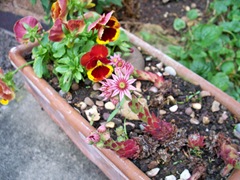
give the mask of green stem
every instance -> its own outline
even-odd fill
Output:
[[[30,61],[26,63],[19,67],[11,73],[13,74],[13,75],[18,72],[18,71],[26,66],[30,65],[34,63],[34,61]]]

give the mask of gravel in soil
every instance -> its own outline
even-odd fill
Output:
[[[157,90],[154,87],[153,83],[141,81],[141,91],[140,96],[144,97],[147,101],[150,112],[152,112],[160,119],[173,124],[176,130],[172,137],[163,141],[157,141],[147,133],[143,132],[141,127],[146,124],[138,120],[125,120],[131,124],[127,126],[128,138],[137,138],[141,148],[141,152],[138,158],[131,161],[144,172],[148,173],[153,169],[160,169],[159,173],[150,178],[155,179],[163,179],[170,174],[179,177],[180,173],[187,169],[192,173],[202,168],[203,172],[200,179],[227,179],[220,176],[220,172],[225,166],[223,161],[219,156],[219,141],[227,141],[238,145],[238,151],[240,142],[233,134],[233,128],[237,121],[227,109],[216,101],[208,92],[201,90],[201,88],[185,81],[177,76],[170,75],[164,71],[164,65],[153,59],[146,62],[146,69],[155,73],[160,72],[163,74],[165,80],[161,88]],[[105,123],[107,118],[104,119],[105,116],[110,114],[112,110],[107,110],[103,105],[107,102],[102,102],[101,105],[97,105],[101,102],[100,91],[93,89],[90,81],[81,84],[72,86],[72,90],[68,93],[60,93],[81,115],[87,119],[85,111],[93,105],[96,105],[102,119],[92,124],[97,128],[101,123]],[[188,145],[188,135],[198,133],[206,139],[204,141],[205,145],[199,152],[194,152]],[[122,125],[124,121],[124,117],[117,115],[113,120],[115,127],[111,130],[113,138],[116,138],[115,128]],[[60,90],[58,85],[57,78],[52,78],[49,83],[58,91]],[[87,96],[91,103],[85,101]],[[92,105],[81,106],[84,103]],[[171,107],[178,107],[175,109]]]

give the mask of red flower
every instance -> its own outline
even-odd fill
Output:
[[[65,23],[60,19],[57,19],[54,24],[50,30],[49,35],[49,39],[54,42],[58,42],[62,40],[65,36],[64,32],[63,31],[63,26],[68,30],[71,32],[75,32],[76,34],[76,35],[82,32],[83,32],[84,28],[85,28],[85,24],[83,20],[70,20]]]
[[[57,19],[54,24],[50,30],[49,35],[49,40],[50,40],[54,42],[58,42],[62,40],[65,36],[64,32],[63,31],[62,26],[64,25],[60,19]]]
[[[37,19],[31,16],[27,16],[25,17],[24,17],[17,21],[14,25],[13,29],[16,39],[19,43],[25,43],[29,41],[29,39],[28,38],[24,38],[24,36],[27,32],[26,28],[25,27],[24,28],[25,24],[33,28],[36,26],[38,26],[38,31],[39,33],[42,29],[42,26]]]
[[[88,31],[92,30],[93,29],[97,29],[98,31],[97,43],[100,44],[106,44],[113,41],[117,40],[120,34],[120,24],[117,19],[113,16],[112,15],[114,11],[112,11],[107,14],[108,15],[103,14],[98,20],[93,23],[88,27]]]
[[[52,4],[51,11],[51,16],[54,22],[58,19],[65,20],[67,15],[67,0],[59,0],[57,1]]]
[[[13,90],[1,79],[2,76],[3,78],[3,73],[2,69],[0,69],[0,103],[4,105],[7,105],[9,101],[13,100],[15,98],[15,94]]]
[[[92,47],[91,51],[83,55],[80,61],[81,65],[85,67],[88,71],[87,74],[89,79],[95,82],[100,81],[108,77],[112,74],[113,70],[112,66],[110,65],[108,65],[111,61],[107,59],[108,51],[108,50],[105,46],[101,45],[94,45],[96,46]]]
[[[67,29],[71,32],[76,32],[76,34],[78,34],[82,33],[85,27],[85,24],[83,20],[69,20],[67,23]]]

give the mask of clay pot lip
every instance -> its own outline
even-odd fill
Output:
[[[156,57],[160,60],[166,65],[171,66],[175,69],[178,75],[183,78],[194,84],[199,84],[204,90],[208,91],[212,94],[214,94],[216,99],[234,114],[240,121],[240,103],[235,100],[225,93],[208,82],[207,81],[183,66],[163,53],[157,49],[151,46],[142,40],[138,38],[134,35],[124,30],[129,37],[130,41],[136,46],[138,46],[148,53]],[[126,159],[120,158],[114,153],[104,149],[98,149],[101,153],[111,161],[121,172],[128,177],[133,178],[139,177],[139,179],[149,179],[144,173],[133,164],[130,160]],[[27,62],[24,59],[24,54],[31,52],[32,48],[38,44],[36,43],[31,43],[27,45],[20,45],[11,49],[9,53],[9,56],[13,65],[18,67]],[[55,95],[56,94],[59,100],[59,102],[64,103],[65,109],[73,110],[73,108],[61,98],[55,90],[44,80],[37,77],[34,73],[32,67],[26,66],[21,70],[24,75],[32,81],[36,81],[43,83],[42,89],[46,88],[50,91]],[[80,120],[83,121],[84,126],[82,126],[83,130],[85,136],[95,129],[79,114],[74,110],[73,114],[77,114],[77,117],[81,117]],[[240,170],[234,170],[232,174],[229,178],[229,180],[238,180],[239,174],[240,174]],[[132,170],[128,169],[132,167]],[[188,76],[185,75],[187,72]]]

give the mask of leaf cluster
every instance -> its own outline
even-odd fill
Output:
[[[199,21],[194,25],[186,29],[187,26],[184,20],[176,18],[173,26],[175,30],[182,33],[181,45],[169,46],[169,55],[204,78],[206,79],[219,88],[235,98],[236,100],[240,101],[240,50],[240,0],[230,0],[226,1],[222,0],[214,0],[210,5],[208,10],[212,13],[211,18],[207,22]],[[188,20],[194,20],[198,18],[198,12],[194,9],[187,13]]]

